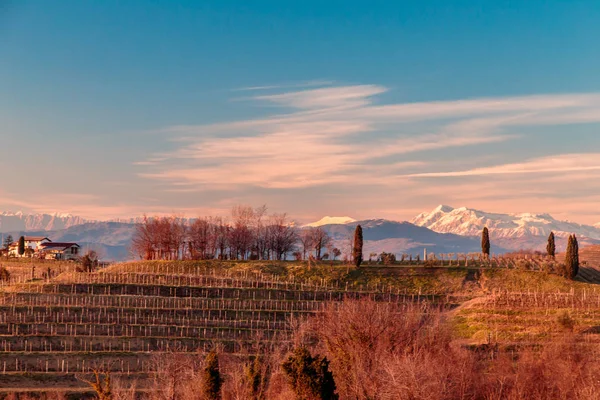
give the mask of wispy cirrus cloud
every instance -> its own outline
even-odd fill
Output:
[[[600,153],[583,153],[579,154],[562,154],[528,160],[524,162],[505,164],[488,167],[457,171],[420,173],[407,175],[407,177],[418,177],[422,178],[433,177],[454,177],[496,175],[525,174],[554,173],[568,173],[575,172],[596,171],[600,171]]]
[[[268,188],[298,188],[328,184],[343,184],[361,180],[388,185],[413,177],[448,176],[453,172],[435,172],[436,164],[427,158],[418,161],[401,159],[414,153],[502,142],[519,138],[519,133],[509,129],[522,126],[600,121],[600,94],[546,95],[415,103],[375,104],[375,98],[388,90],[380,85],[354,85],[291,91],[275,94],[253,96],[253,101],[281,106],[289,110],[264,118],[201,126],[177,126],[165,129],[179,144],[174,152],[153,155],[136,163],[147,169],[139,172],[141,176],[180,185],[244,185]],[[498,168],[479,168],[478,174],[500,173]],[[383,157],[390,159],[388,163],[376,162]],[[453,174],[476,174],[468,171],[458,171]]]
[[[355,108],[369,105],[371,102],[371,97],[385,92],[386,88],[376,85],[358,85],[354,86],[333,87],[268,95],[257,96],[253,99],[265,101],[281,105],[300,109],[317,110],[325,110],[339,108]]]
[[[259,91],[270,90],[293,89],[313,87],[328,86],[334,84],[334,81],[322,80],[311,80],[309,81],[295,83],[272,85],[268,85],[252,86],[242,87],[231,90],[234,91]]]

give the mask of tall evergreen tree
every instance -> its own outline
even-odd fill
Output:
[[[217,353],[213,349],[207,356],[205,360],[205,365],[202,376],[203,392],[205,399],[212,400],[221,400],[221,389],[223,382],[220,372],[218,357]]]
[[[489,232],[487,227],[484,227],[482,233],[481,246],[483,255],[487,258],[489,258],[491,245],[490,244]]]
[[[568,241],[567,250],[565,256],[565,270],[564,274],[566,278],[573,279],[575,278],[578,272],[579,268],[579,264],[578,243],[575,235],[570,235]]]
[[[25,252],[25,240],[24,236],[22,236],[19,238],[18,245],[18,254],[22,257]]]
[[[353,260],[356,266],[356,267],[360,267],[363,260],[363,233],[361,225],[357,225],[355,230],[353,246]]]
[[[282,365],[283,370],[286,375],[291,386],[296,395],[296,399],[301,400],[337,400],[336,387],[333,375],[329,368],[329,362],[326,357],[314,357],[310,354],[309,350],[303,347],[297,347]]]
[[[13,238],[12,235],[9,235],[4,239],[3,246],[5,250],[8,250],[10,246],[13,242]]]
[[[573,248],[573,243],[571,234],[568,238],[567,246],[565,254],[564,267],[562,274],[565,278],[570,276],[571,275],[570,271]]]
[[[548,256],[552,257],[553,259],[555,256],[556,247],[555,244],[555,236],[553,232],[550,232],[548,239],[547,247],[546,248]]]
[[[574,249],[573,254],[573,278],[578,274],[580,262],[579,264],[579,252],[578,241],[575,234],[573,236]]]
[[[267,383],[267,376],[269,373],[269,366],[261,360],[261,356],[256,356],[246,364],[244,369],[246,385],[246,398],[253,400],[261,400],[265,399],[265,394]]]

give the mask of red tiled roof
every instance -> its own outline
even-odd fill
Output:
[[[77,243],[65,242],[50,242],[46,243],[43,243],[39,246],[45,249],[46,248],[68,248],[74,246],[80,247]]]
[[[33,242],[41,241],[45,239],[46,239],[50,241],[51,240],[47,237],[37,236],[26,236],[24,237],[25,241],[35,241]]]

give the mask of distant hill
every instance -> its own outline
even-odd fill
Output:
[[[453,234],[435,232],[427,228],[421,227],[408,222],[399,222],[382,219],[374,219],[341,224],[331,224],[320,226],[332,236],[336,246],[341,249],[346,249],[350,247],[355,227],[360,224],[363,229],[364,247],[365,256],[372,252],[379,253],[383,251],[398,254],[405,254],[422,255],[425,248],[431,253],[458,253],[479,252],[481,248],[479,238],[462,236]],[[496,246],[491,252],[498,253],[503,253],[508,250]]]

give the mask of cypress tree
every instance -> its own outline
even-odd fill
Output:
[[[489,232],[487,227],[484,227],[482,233],[481,246],[483,255],[487,258],[489,258],[490,252],[490,243]]]
[[[552,257],[553,259],[555,256],[556,247],[555,244],[555,237],[553,232],[550,232],[548,239],[547,247],[546,248],[548,256]]]
[[[355,230],[353,248],[353,260],[357,268],[360,267],[363,260],[363,233],[361,225],[357,225]]]
[[[211,400],[221,400],[221,389],[223,382],[220,372],[217,352],[213,350],[207,356],[205,360],[205,365],[202,376],[203,382],[203,390],[204,398]]]
[[[565,256],[565,274],[564,274],[566,278],[574,279],[578,272],[579,268],[579,264],[578,243],[575,235],[570,235],[568,241],[567,250]]]
[[[248,399],[259,400],[266,398],[264,393],[267,380],[267,376],[269,373],[268,365],[265,365],[259,356],[256,356],[247,363],[244,369],[247,393],[246,394]]]
[[[18,245],[18,253],[21,257],[25,252],[25,240],[24,236],[22,236],[19,238]]]
[[[573,273],[572,278],[576,278],[574,277],[578,274],[579,268],[579,254],[578,241],[575,234],[573,236],[574,249],[573,247]]]

